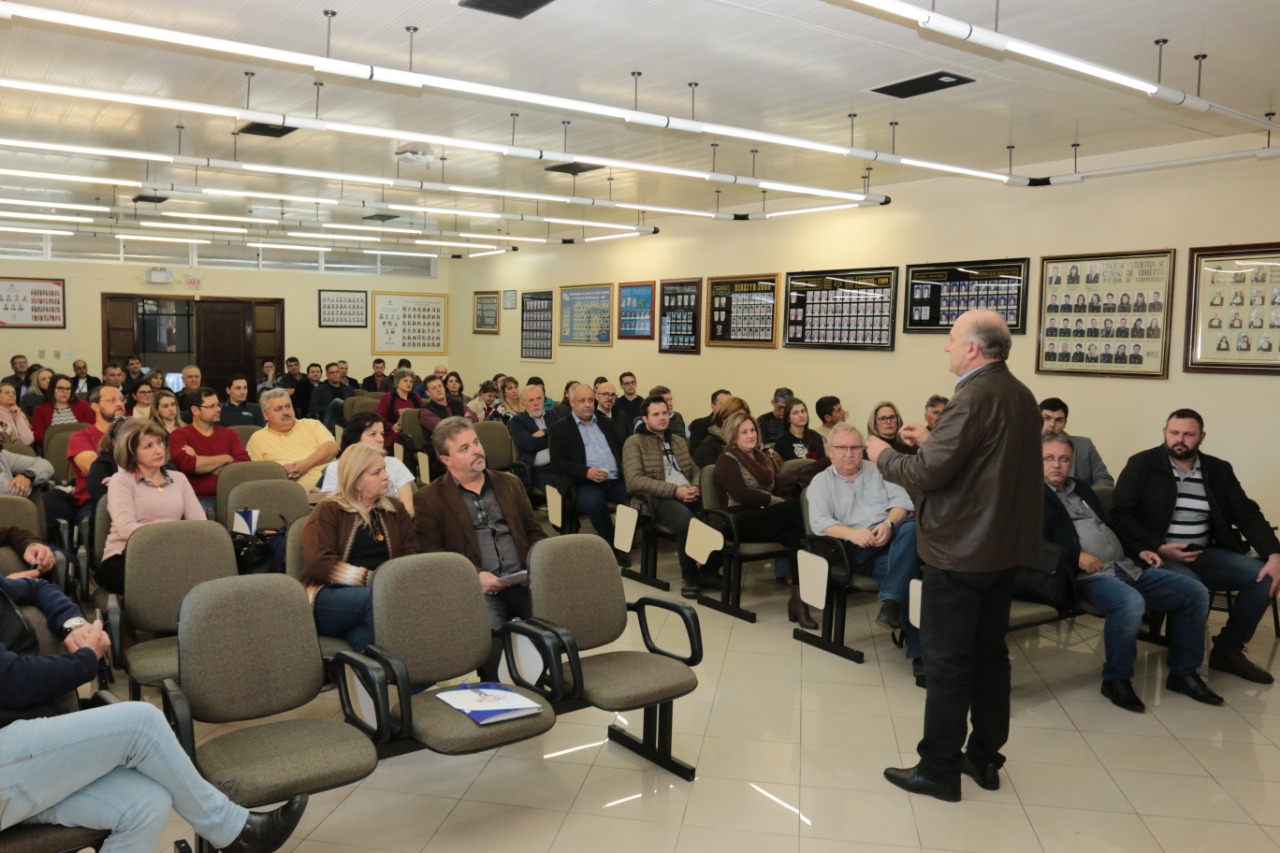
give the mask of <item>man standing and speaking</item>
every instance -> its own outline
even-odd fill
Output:
[[[960,801],[962,771],[987,790],[999,788],[1000,750],[1008,738],[1010,711],[1010,665],[1005,641],[1016,567],[1036,562],[1041,550],[1043,492],[1039,439],[1041,420],[1034,395],[1007,369],[1012,336],[998,313],[983,310],[965,312],[953,325],[946,345],[952,373],[959,377],[955,392],[932,432],[918,423],[903,427],[899,436],[920,448],[917,455],[901,454],[877,438],[868,436],[867,453],[886,479],[917,495],[917,547],[924,566],[920,624],[927,690],[923,737],[918,746],[919,764],[912,768],[886,768],[885,777],[900,788],[951,802]],[[973,728],[965,747],[970,714]]]

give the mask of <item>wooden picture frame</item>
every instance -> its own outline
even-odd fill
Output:
[[[776,348],[778,344],[777,315],[781,275],[777,273],[769,274],[709,277],[707,281],[705,340],[707,346],[747,347],[752,348]]]
[[[1028,294],[1029,258],[1007,258],[959,262],[907,265],[905,278],[902,329],[904,333],[948,333],[955,320],[965,311],[979,308],[995,310],[1003,315],[1013,334],[1025,334],[1026,303]]]
[[[1041,258],[1040,317],[1035,371],[1042,374],[1103,376],[1128,378],[1167,379],[1168,371],[1175,250],[1174,249],[1053,256]]]
[[[473,334],[500,334],[500,291],[478,291],[473,293]]]
[[[370,295],[373,301],[375,322],[371,327],[372,353],[376,355],[447,355],[448,310],[446,294],[372,291]]]
[[[559,290],[559,343],[564,346],[586,346],[607,347],[613,345],[613,305],[614,289],[612,284],[562,286]]]
[[[894,351],[898,277],[898,266],[787,273],[783,342],[786,348],[809,348]]]
[[[0,278],[0,328],[66,329],[65,279]]]
[[[520,360],[527,360],[549,362],[553,361],[555,332],[554,319],[555,295],[551,290],[521,292],[520,297]]]
[[[702,287],[703,278],[693,278],[664,280],[660,282],[660,289],[658,313],[658,352],[666,354],[700,354],[701,346]]]
[[[368,294],[364,291],[340,290],[326,290],[318,290],[318,328],[366,328],[368,324]]]
[[[624,282],[618,284],[618,325],[617,336],[619,340],[652,340],[654,336],[654,281]]]
[[[1274,375],[1280,372],[1280,356],[1277,352],[1280,341],[1280,243],[1259,243],[1233,246],[1198,247],[1190,249],[1184,370],[1188,372],[1212,372],[1254,375]]]

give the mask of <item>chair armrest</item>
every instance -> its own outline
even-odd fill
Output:
[[[563,655],[567,660],[570,670],[570,683],[563,685],[561,699],[581,699],[583,681],[580,656],[576,641],[567,629],[546,620],[531,616],[525,623],[549,632],[556,639],[556,662],[559,666],[559,658]],[[539,690],[538,686],[523,683],[519,685],[530,689]]]
[[[412,730],[411,686],[406,665],[403,660],[393,654],[388,650],[376,644],[369,644],[364,651],[364,655],[381,665],[383,672],[383,690],[388,693],[391,683],[396,687],[399,706],[399,719],[391,719],[389,711],[389,699],[387,703],[389,724],[388,737],[409,737]]]
[[[76,600],[71,586],[71,582],[68,576],[68,558],[66,553],[59,549],[53,551],[55,558],[54,566],[50,573],[51,581],[72,600]]]
[[[554,704],[566,698],[563,671],[560,659],[563,645],[559,636],[546,628],[523,621],[505,622],[498,633],[503,642],[508,671],[517,685],[540,694],[549,703]],[[541,656],[542,666],[538,680],[533,683],[528,682],[515,665],[515,644],[517,637],[526,637]]]
[[[682,662],[691,667],[699,665],[703,658],[703,649],[699,618],[696,610],[691,606],[681,602],[653,597],[643,597],[627,604],[627,611],[636,613],[645,646],[649,652],[669,657]],[[656,607],[678,614],[683,622],[689,638],[690,652],[687,658],[658,647],[651,637],[647,616],[648,607]]]
[[[173,679],[165,679],[161,686],[163,708],[163,712],[180,744],[189,759],[195,761],[194,723],[189,704],[182,690]]]
[[[125,700],[107,690],[100,690],[95,692],[91,700],[101,706],[123,703]]]
[[[529,466],[525,463],[515,458],[509,467],[510,472],[516,475],[521,481],[526,490],[532,487],[532,474]]]
[[[333,662],[333,674],[346,722],[363,732],[376,743],[384,743],[391,739],[392,723],[389,708],[386,670],[379,662],[365,655],[344,649],[334,655]],[[372,728],[358,712],[351,684],[346,676],[348,672],[360,683],[372,704],[374,723]]]
[[[108,603],[106,619],[106,627],[110,638],[113,655],[118,655],[123,659],[122,644],[122,614],[119,595],[111,593],[108,598]]]
[[[635,500],[639,500],[645,505],[645,512],[641,514],[640,524],[653,524],[656,517],[655,510],[655,496],[647,492],[639,491],[628,491],[626,496],[628,501]]]
[[[804,536],[803,544],[805,549],[824,559],[828,562],[831,582],[847,584],[854,574],[852,567],[849,563],[848,555],[840,540],[830,536],[814,534]]]
[[[733,514],[723,510],[704,508],[701,513],[705,521],[726,536],[726,547],[736,551],[740,545],[740,541],[735,518]]]

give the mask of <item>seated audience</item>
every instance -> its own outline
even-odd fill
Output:
[[[367,392],[380,392],[390,390],[382,386],[387,377],[385,360],[381,358],[375,358],[372,363],[372,374],[363,379],[360,387]]]
[[[570,399],[570,390],[574,385],[578,384],[577,380],[569,380],[565,385],[561,401],[560,401],[553,406],[552,411],[561,421],[571,417],[573,412],[573,408]]]
[[[1113,486],[1114,482],[1093,443],[1089,438],[1073,434],[1069,436],[1073,449],[1073,463],[1069,476],[1075,481],[1084,483],[1093,488],[1101,486]],[[1069,410],[1065,401],[1055,397],[1044,399],[1039,404],[1043,421],[1043,431],[1047,433],[1051,431],[1066,433],[1066,427]]]
[[[145,375],[145,382],[150,385],[155,390],[159,390],[167,387],[167,377],[165,372],[161,370],[152,370]]]
[[[508,429],[517,448],[519,461],[529,468],[532,487],[542,489],[553,480],[547,429],[559,420],[554,413],[544,411],[545,399],[542,388],[537,385],[527,385],[523,391],[523,411],[513,416],[508,423]]]
[[[135,385],[126,399],[126,408],[129,416],[139,420],[150,420],[154,400],[155,390],[149,382],[144,381]]]
[[[379,400],[376,411],[384,425],[384,447],[389,454],[401,435],[400,414],[404,409],[417,410],[421,408],[421,398],[411,390],[415,381],[410,369],[398,369],[392,374],[390,390]]]
[[[85,423],[92,424],[95,419],[94,412],[88,403],[78,398],[74,392],[74,380],[63,374],[55,374],[45,394],[45,402],[35,407],[31,421],[33,434],[36,443],[43,445],[47,429],[53,424]]]
[[[446,364],[441,363],[436,365],[433,370],[434,374],[443,381],[447,375],[449,370]]]
[[[126,702],[60,715],[54,702],[93,680],[111,644],[100,620],[87,623],[77,606],[52,585],[39,579],[0,578],[0,686],[0,767],[21,783],[0,814],[0,831],[20,824],[73,826],[110,831],[102,851],[149,851],[157,849],[174,810],[217,849],[239,853],[271,853],[286,843],[303,814],[308,798],[302,794],[272,812],[253,813],[235,804],[202,777],[171,732],[161,710],[145,702]],[[36,634],[17,609],[25,605],[38,609],[53,636],[62,638],[62,653],[39,655]],[[0,543],[24,550],[30,561],[53,555],[30,534],[13,528],[0,528]]]
[[[325,366],[326,381],[312,389],[308,411],[311,417],[321,421],[331,430],[344,422],[343,412],[345,399],[355,396],[355,390],[345,381],[338,362],[331,362]]]
[[[915,505],[904,488],[883,479],[876,465],[866,459],[863,437],[854,425],[842,423],[834,426],[829,436],[832,465],[815,476],[805,493],[809,511],[810,533],[839,539],[853,571],[872,577],[879,586],[880,609],[874,621],[890,630],[903,629],[907,657],[911,660],[917,683],[923,686],[923,664],[918,629],[903,617],[910,581],[922,576],[916,549],[916,524],[910,517]]]
[[[1137,649],[1137,639],[1146,609],[1170,614],[1167,689],[1216,706],[1224,700],[1203,683],[1197,671],[1204,657],[1205,624],[1209,603],[1208,591],[1200,581],[1162,568],[1163,561],[1157,552],[1126,546],[1110,523],[1090,485],[1069,476],[1075,451],[1071,438],[1059,430],[1042,433],[1043,462],[1045,486],[1044,537],[1062,547],[1067,562],[1079,569],[1075,579],[1079,599],[1103,611],[1105,655],[1101,691],[1113,704],[1130,711],[1142,713],[1146,708],[1132,685]]]
[[[261,409],[256,403],[248,402],[248,379],[242,374],[232,374],[225,389],[226,400],[222,408],[222,424],[227,427],[245,425],[262,427],[266,424]]]
[[[136,386],[144,381],[145,377],[142,367],[142,363],[140,357],[135,354],[129,354],[125,360],[125,374],[123,383],[121,387],[124,394],[128,398]]]
[[[934,394],[926,401],[924,413],[926,428],[932,432],[939,416],[949,401],[948,397],[941,395]]]
[[[101,562],[94,574],[98,584],[109,591],[124,594],[125,554],[128,540],[134,531],[147,524],[164,521],[206,519],[207,515],[185,475],[165,468],[168,461],[167,434],[154,424],[131,420],[122,428],[115,446],[115,459],[119,469],[109,480],[107,494],[111,523]]]
[[[27,391],[26,376],[29,369],[27,356],[18,354],[11,357],[10,362],[13,373],[0,379],[0,384],[13,386],[20,397]]]
[[[786,431],[775,441],[775,449],[781,459],[785,461],[797,459],[822,460],[827,459],[822,435],[809,428],[809,417],[806,404],[798,398],[793,397],[787,402],[784,412],[784,419],[787,425]]]
[[[182,382],[183,386],[180,393],[185,394],[198,389],[203,385],[201,369],[196,365],[192,364],[184,367],[181,373]],[[107,381],[105,372],[103,381]]]
[[[718,389],[711,394],[711,405],[709,414],[700,418],[695,419],[688,424],[689,435],[688,440],[689,449],[691,454],[695,452],[698,446],[707,436],[712,417],[721,401],[732,396],[730,391],[723,389]]]
[[[669,413],[665,402],[661,396],[652,396],[645,401],[645,413],[641,418],[642,429],[625,440],[622,453],[622,464],[627,492],[643,492],[653,496],[654,521],[676,534],[676,549],[682,577],[681,596],[696,599],[699,589],[698,565],[684,553],[689,523],[701,508],[698,470],[688,450],[688,444],[682,436],[668,429]],[[645,504],[637,498],[632,505],[638,510],[643,510]]]
[[[829,441],[830,433],[835,424],[847,422],[848,413],[843,407],[839,398],[830,394],[818,399],[815,405],[815,411],[820,423],[812,427],[822,438],[825,446]]]
[[[4,439],[10,442],[31,446],[35,443],[34,434],[30,423],[26,415],[18,404],[19,391],[13,384],[3,383],[0,387],[0,430],[3,434]]]
[[[460,401],[465,405],[469,403],[472,398],[464,393],[464,385],[459,373],[456,371],[449,371],[446,375],[444,382],[447,395],[451,400],[456,400]]]
[[[275,359],[268,357],[261,359],[261,373],[256,385],[255,396],[259,396],[265,391],[276,387],[280,387],[281,375],[277,373]]]
[[[360,651],[373,641],[372,611],[370,587],[375,570],[389,559],[420,553],[412,519],[398,499],[386,496],[389,487],[385,454],[378,448],[357,442],[348,447],[337,464],[338,488],[315,506],[303,531],[304,566],[302,580],[314,604],[317,630],[320,635],[344,638],[353,649]]]
[[[894,403],[887,401],[882,401],[873,408],[867,424],[868,434],[879,438],[901,453],[914,454],[918,451],[916,447],[908,444],[900,437],[899,433],[904,423],[899,411]]]
[[[1116,484],[1111,520],[1118,534],[1139,549],[1158,553],[1165,568],[1199,580],[1210,590],[1229,590],[1236,593],[1225,626],[1214,639],[1208,662],[1209,669],[1230,673],[1253,683],[1272,684],[1272,673],[1249,660],[1244,650],[1280,589],[1280,540],[1256,503],[1247,496],[1228,461],[1199,452],[1206,435],[1202,415],[1191,409],[1176,409],[1166,421],[1163,445],[1135,454],[1129,459]],[[1251,545],[1258,557],[1248,554]]]
[[[763,414],[757,418],[758,439],[761,445],[772,445],[776,440],[786,429],[784,418],[786,402],[793,396],[792,389],[785,387],[780,387],[775,390],[771,399],[772,410]]]
[[[8,494],[20,497],[31,497],[33,487],[48,483],[54,472],[52,463],[41,457],[22,454],[0,449],[0,494]]]
[[[464,555],[476,568],[484,593],[491,628],[497,631],[504,622],[517,618],[528,619],[532,614],[527,580],[507,580],[516,573],[527,571],[529,548],[547,537],[518,478],[508,473],[486,470],[486,454],[470,422],[453,416],[442,421],[433,431],[432,440],[446,473],[415,493],[415,529],[422,552],[445,551]],[[480,674],[483,680],[497,680],[502,644],[495,636],[490,657]]]
[[[809,630],[819,627],[800,598],[795,556],[805,534],[802,507],[797,501],[786,501],[774,492],[778,485],[777,463],[761,449],[756,423],[746,411],[738,411],[727,418],[723,427],[727,446],[715,463],[715,481],[721,505],[734,516],[740,540],[744,542],[778,542],[791,552],[789,560],[791,595],[788,605],[788,619]]]
[[[634,373],[627,371],[621,374],[618,381],[623,393],[617,400],[616,406],[621,410],[621,414],[627,424],[627,434],[631,433],[631,427],[641,415],[644,398],[639,395],[637,390],[638,384]]]
[[[73,492],[70,498],[62,490],[50,490],[44,495],[46,515],[50,522],[61,519],[74,526],[93,512],[87,477],[90,469],[98,455],[98,445],[116,419],[124,419],[123,396],[117,387],[100,385],[89,392],[89,405],[95,420],[85,428],[72,433],[69,439],[66,454],[75,479]]]
[[[388,495],[399,499],[411,517],[414,513],[413,494],[414,476],[403,463],[385,450],[383,422],[376,413],[365,412],[355,415],[344,428],[341,447],[342,452],[354,444],[361,443],[378,448],[384,452],[388,481]],[[330,463],[325,468],[325,473],[319,488],[322,493],[333,493],[338,487],[338,463]]]
[[[475,414],[477,421],[485,421],[493,419],[498,407],[498,387],[493,381],[485,381],[480,385],[478,393],[466,406]]]
[[[682,415],[675,408],[673,394],[667,386],[659,385],[652,388],[648,396],[658,396],[663,398],[667,405],[670,414],[669,431],[688,439],[689,435],[689,430]],[[640,428],[637,422],[630,432],[637,432]],[[642,405],[641,410],[643,415],[644,408]]]
[[[426,397],[419,415],[419,422],[423,430],[428,436],[438,423],[448,417],[463,417],[474,424],[476,415],[459,400],[448,398],[443,380],[439,376],[429,375],[423,380]]]
[[[331,434],[317,420],[296,419],[287,389],[277,388],[262,395],[259,402],[267,422],[265,428],[253,434],[246,449],[253,461],[275,461],[283,466],[290,479],[296,480],[309,489],[316,486],[325,465],[335,457],[338,448]]]
[[[617,405],[617,395],[615,386],[605,377],[599,377],[597,382],[593,386],[593,392],[595,396],[597,416],[609,423],[618,434],[620,441],[624,442],[630,433],[624,415]]]
[[[193,490],[211,517],[216,510],[217,482],[219,472],[229,463],[250,461],[237,432],[220,424],[226,410],[212,389],[202,387],[189,394],[191,423],[176,430],[169,437],[169,450],[175,466],[186,476]],[[248,385],[242,378],[239,383]]]
[[[750,418],[750,410],[745,401],[737,397],[731,396],[722,400],[712,415],[706,438],[698,446],[693,455],[695,462],[700,469],[710,465],[714,465],[726,446],[724,426],[730,416],[739,412],[746,412]]]
[[[73,362],[73,391],[83,399],[87,398],[88,393],[101,384],[101,380],[88,374],[87,362],[82,359],[78,359]]]
[[[307,366],[306,374],[298,377],[291,393],[291,401],[298,418],[311,418],[310,404],[312,397],[317,388],[325,381],[323,368],[317,363],[312,363]],[[288,389],[287,377],[281,381],[281,388]]]
[[[552,472],[558,477],[558,485],[566,495],[572,493],[576,507],[588,516],[596,533],[613,547],[615,529],[607,503],[618,504],[626,500],[626,488],[622,476],[620,438],[611,426],[596,417],[594,396],[591,387],[577,382],[568,390],[573,412],[568,419],[556,421],[547,428]],[[624,568],[629,567],[630,560],[627,554],[614,548],[617,563]]]
[[[360,390],[360,383],[354,377],[349,376],[349,365],[347,361],[343,359],[339,359],[337,363],[340,370],[342,381],[346,384],[353,390]]]
[[[0,527],[0,548],[9,548],[29,569],[0,576],[11,581],[26,579],[38,579],[52,570],[56,562],[54,551],[42,542],[32,533],[17,527]],[[0,684],[4,683],[6,669],[17,661],[5,661],[6,656],[13,653],[26,654],[5,645],[16,635],[7,631],[0,631]],[[6,620],[13,617],[17,610],[3,605],[0,609],[0,626],[7,628],[15,627],[5,624]],[[3,600],[5,593],[27,587],[15,585],[7,588],[0,586],[0,604],[8,605],[15,602]],[[0,691],[0,729],[5,723],[3,695]],[[62,595],[55,586],[37,584],[36,589],[48,588]],[[55,636],[63,632],[56,629]],[[78,609],[74,615],[80,616]]]
[[[152,409],[149,421],[164,430],[166,436],[184,425],[180,412],[180,405],[175,394],[166,389],[154,393]]]
[[[119,469],[115,456],[116,444],[123,432],[132,419],[121,418],[114,421],[97,446],[97,458],[91,463],[87,475],[87,485],[92,509],[96,508],[99,501],[106,496],[110,479]],[[177,470],[171,459],[165,467],[171,470]]]
[[[33,417],[35,408],[45,402],[48,388],[54,374],[52,369],[36,365],[28,371],[28,391],[19,399],[19,404],[29,421]]]
[[[524,410],[523,400],[519,382],[515,377],[505,376],[498,383],[500,391],[501,401],[491,419],[501,421],[509,426],[512,419]]]

